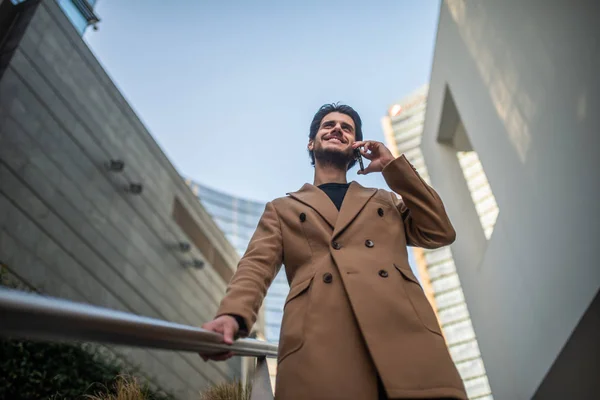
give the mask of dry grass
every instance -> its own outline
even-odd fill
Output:
[[[200,395],[200,400],[250,400],[251,387],[250,384],[244,386],[241,382],[237,381],[232,383],[224,383],[215,385]]]
[[[85,398],[91,400],[147,400],[151,397],[148,394],[148,390],[140,384],[138,380],[134,377],[126,376],[120,376],[115,380],[113,393],[103,393],[92,395],[86,395]]]
[[[85,395],[84,398],[88,400],[150,400],[151,398],[148,392],[139,382],[135,377],[125,376],[119,376],[115,381],[112,393],[103,393],[92,395]],[[208,389],[204,392],[200,394],[200,400],[250,400],[251,388],[250,384],[244,386],[239,380],[231,383],[224,383],[216,385]]]

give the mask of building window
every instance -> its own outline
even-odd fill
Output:
[[[88,25],[95,24],[99,21],[98,17],[94,14],[93,7],[97,1],[85,0],[56,0],[59,6],[79,33],[82,36]]]
[[[86,19],[71,0],[58,0],[58,4],[74,26],[79,33],[82,35],[87,27],[88,23]]]
[[[499,209],[482,165],[476,152],[474,151],[458,151],[457,155],[459,162],[478,215],[482,227],[484,231],[485,237],[489,240],[493,232],[496,221],[499,213]]]

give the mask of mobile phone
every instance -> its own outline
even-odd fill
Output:
[[[364,165],[362,159],[362,155],[360,151],[360,148],[356,148],[355,150],[354,148],[354,156],[356,161],[358,161],[360,168],[361,171],[364,171]]]

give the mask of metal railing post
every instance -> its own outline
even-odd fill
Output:
[[[257,362],[252,383],[252,388],[251,393],[250,400],[270,400],[274,399],[266,357],[261,356],[257,358]]]

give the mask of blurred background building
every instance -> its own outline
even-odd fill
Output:
[[[265,203],[237,197],[228,194],[224,192],[215,190],[206,186],[200,184],[190,179],[185,179],[186,182],[208,212],[223,232],[231,244],[233,245],[240,257],[245,253],[248,244],[256,228],[265,207]]]
[[[435,312],[441,327],[452,357],[462,377],[470,399],[492,400],[491,391],[459,279],[454,263],[450,247],[433,250],[410,248],[415,268],[423,289]],[[420,146],[422,137],[429,86],[424,85],[390,107],[387,116],[383,117],[382,124],[387,146],[397,157],[404,154],[427,183],[431,184]],[[477,181],[476,188],[489,186],[482,175],[481,165],[471,159],[465,170],[469,172],[469,181]]]
[[[455,262],[428,268],[430,283],[435,293],[440,270],[445,269],[458,288],[457,270],[463,293],[456,289],[453,295],[462,300],[463,294],[468,307],[456,307],[471,319],[495,399],[595,399],[600,391],[600,345],[597,339],[600,335],[600,273],[595,244],[600,235],[598,172],[600,168],[600,119],[596,111],[600,108],[598,25],[600,7],[597,1],[583,0],[568,2],[562,0],[517,2],[447,0],[442,4],[420,148],[427,174],[440,194],[457,231],[457,241],[447,250]],[[442,322],[446,317],[439,309],[443,296],[434,296]]]
[[[80,35],[94,20],[91,1],[2,1],[0,5],[0,265],[27,290],[197,327],[213,318],[239,257],[236,250],[178,173],[101,66]],[[154,385],[173,394],[179,399],[198,399],[198,391],[214,384],[244,377],[245,371],[238,357],[223,363],[204,363],[197,354],[112,346],[105,346],[115,357]],[[258,334],[264,334],[264,327],[258,323]]]

